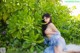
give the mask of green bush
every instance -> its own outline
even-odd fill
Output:
[[[42,53],[42,49],[43,51],[46,46],[46,44],[44,47],[43,41],[44,41],[41,30],[41,24],[42,24],[41,22],[42,18],[41,18],[43,14],[47,12],[48,13],[50,13],[52,17],[52,21],[59,30],[64,38],[65,38],[67,44],[68,43],[73,43],[80,44],[79,37],[80,33],[79,34],[80,30],[79,31],[80,27],[80,23],[79,25],[80,20],[76,20],[75,17],[70,16],[70,10],[65,6],[63,6],[61,5],[59,0],[1,0],[0,3],[0,27],[1,25],[0,32],[1,30],[0,37],[0,44],[1,44],[0,46],[4,46],[6,47],[8,52],[6,53],[12,53],[14,51],[18,53],[18,51],[27,51],[29,53],[33,53],[35,51]],[[5,24],[6,25],[2,25],[3,21]],[[5,32],[5,34],[1,33],[4,32]],[[3,26],[7,25],[6,26],[6,27]],[[6,36],[3,36],[4,35]]]

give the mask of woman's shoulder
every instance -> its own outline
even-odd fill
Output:
[[[53,23],[49,23],[49,26],[54,26],[54,24]]]
[[[59,31],[56,26],[52,23],[49,24],[50,28],[51,28],[57,31]]]

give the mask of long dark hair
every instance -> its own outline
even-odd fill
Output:
[[[46,30],[48,24],[52,22],[51,17],[49,13],[45,13],[44,15],[43,13],[42,20],[42,24],[43,22],[42,27],[42,35],[45,36],[47,35],[43,32]],[[43,17],[50,18],[50,20],[47,24],[43,24],[46,22],[43,20],[45,18]]]

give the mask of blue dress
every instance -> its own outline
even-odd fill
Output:
[[[46,48],[43,52],[44,53],[56,53],[54,51],[54,47],[59,45],[60,46],[61,46],[63,50],[66,50],[66,44],[64,38],[62,37],[61,36],[60,32],[56,32],[55,34],[51,35],[50,39],[49,39],[46,37],[44,37],[45,41],[44,39],[44,44],[46,44],[50,46]]]

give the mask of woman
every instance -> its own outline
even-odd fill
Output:
[[[44,43],[49,45],[49,47],[47,47],[44,51],[44,53],[63,53],[64,50],[66,50],[65,44],[66,46],[66,44],[64,39],[61,35],[59,31],[52,22],[51,17],[48,13],[47,13],[42,16],[43,21],[42,19],[43,24],[42,27],[42,32],[45,40]]]
[[[80,53],[80,46],[78,45],[72,44],[66,45],[64,38],[61,36],[60,32],[55,26],[52,22],[51,17],[48,13],[47,13],[42,16],[43,21],[42,19],[43,24],[42,27],[42,32],[45,40],[44,43],[49,45],[49,47],[47,47],[44,51],[44,53]]]

